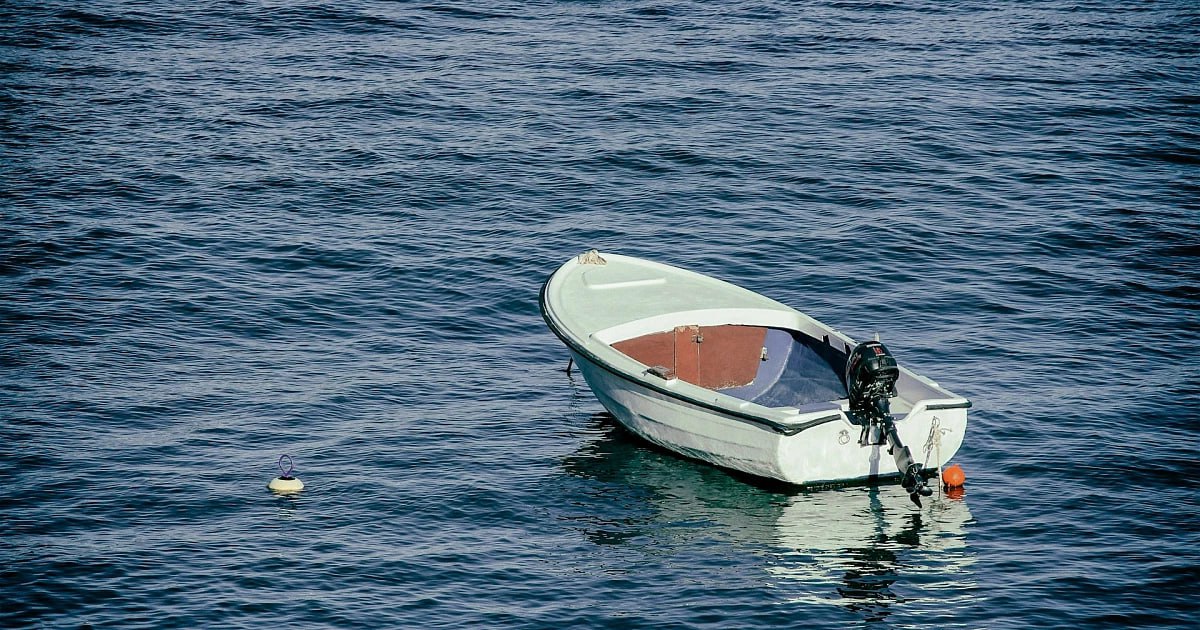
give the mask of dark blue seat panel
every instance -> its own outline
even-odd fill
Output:
[[[821,341],[798,332],[779,329],[768,329],[765,341],[767,359],[761,363],[754,380],[749,385],[721,390],[722,393],[769,407],[795,407],[846,398],[847,392],[842,377],[847,356]]]

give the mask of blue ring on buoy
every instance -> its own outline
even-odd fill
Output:
[[[289,454],[282,454],[278,460],[277,465],[281,473],[281,479],[289,480],[293,479],[292,474],[294,470],[294,463]],[[286,472],[284,469],[284,458],[288,461]]]

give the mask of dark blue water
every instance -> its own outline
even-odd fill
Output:
[[[0,625],[11,627],[431,628],[1116,627],[1188,627],[1200,612],[1200,441],[1200,8],[1192,1],[707,2],[351,3],[253,2],[16,2],[0,4],[0,602]],[[593,247],[691,268],[761,291],[863,339],[878,330],[900,361],[975,402],[963,451],[966,495],[913,508],[897,485],[810,491],[763,486],[647,448],[617,429],[582,382],[563,373],[568,356],[536,311],[539,285],[566,258]],[[265,489],[280,453],[292,453],[307,490],[288,499]]]

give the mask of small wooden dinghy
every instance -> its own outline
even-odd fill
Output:
[[[540,308],[549,327],[563,342],[598,400],[632,433],[678,454],[748,474],[806,486],[898,476],[916,503],[930,493],[923,478],[953,457],[963,441],[969,401],[900,366],[880,341],[858,342],[792,308],[733,284],[667,265],[593,250],[565,263],[544,283]],[[890,453],[894,463],[881,463],[881,450]],[[917,446],[920,463],[905,444]]]

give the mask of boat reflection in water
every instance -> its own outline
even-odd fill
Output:
[[[775,540],[780,549],[778,563],[767,568],[790,601],[835,601],[865,613],[868,620],[885,618],[893,601],[903,600],[903,607],[947,613],[971,602],[976,586],[971,568],[975,559],[967,544],[965,528],[972,521],[965,499],[931,500],[925,509],[915,510],[902,489],[892,484],[875,487],[840,488],[797,495],[783,508],[777,522]],[[834,589],[839,597],[831,597],[828,589]]]
[[[630,546],[650,556],[693,555],[699,541],[730,570],[758,564],[763,587],[772,591],[773,600],[821,606],[839,605],[857,619],[883,620],[895,613],[948,622],[975,598],[974,557],[966,538],[971,516],[964,498],[931,497],[922,510],[913,506],[904,490],[893,481],[878,485],[807,490],[753,480],[653,449],[624,432],[607,413],[593,415],[588,434],[595,436],[562,463],[570,475],[595,482],[588,491],[594,500],[578,502],[562,515],[596,544]],[[754,575],[754,571],[725,571],[723,575]]]

